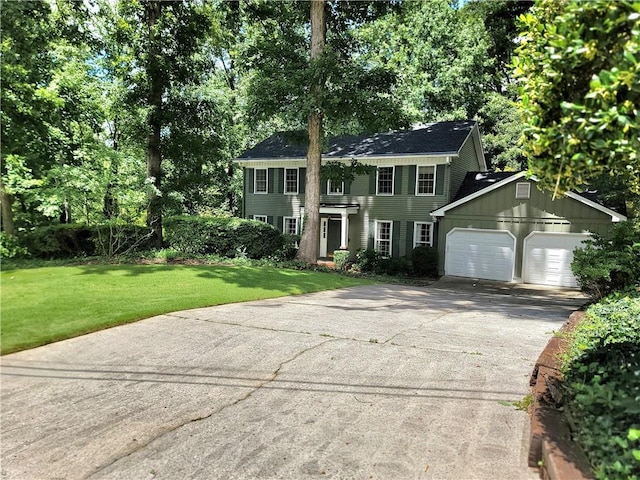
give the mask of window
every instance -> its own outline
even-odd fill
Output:
[[[435,195],[435,166],[417,166],[416,185],[416,195]]]
[[[285,168],[285,176],[284,194],[298,194],[298,168]]]
[[[293,235],[297,235],[298,233],[298,218],[294,217],[284,217],[283,222],[283,233]]]
[[[266,223],[268,222],[267,217],[266,215],[253,215],[253,220],[262,222]]]
[[[377,172],[377,195],[393,195],[394,191],[394,166],[388,167],[378,167]]]
[[[332,180],[328,180],[327,185],[327,193],[330,195],[342,195],[344,192],[344,182],[335,182]]]
[[[375,250],[379,253],[384,257],[390,257],[391,255],[392,221],[376,221],[375,228]]]
[[[526,199],[530,198],[530,184],[525,182],[521,182],[516,184],[516,191],[515,198],[518,199]]]
[[[267,184],[268,186],[268,171],[265,167],[265,169],[255,169],[254,188],[254,193],[267,193],[268,191]]]
[[[433,246],[433,223],[425,222],[414,222],[414,243],[413,241],[414,248],[420,246]]]

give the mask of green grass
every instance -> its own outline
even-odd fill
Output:
[[[330,273],[269,268],[244,267],[167,265],[80,265],[16,269],[0,272],[1,304],[1,352],[5,354],[34,347],[164,313],[193,308],[306,293],[371,283],[367,280],[353,279]]]

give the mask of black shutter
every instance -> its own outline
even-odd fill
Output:
[[[299,187],[299,191],[300,195],[305,193],[306,183],[306,168],[300,168],[299,171],[299,180],[300,184]]]
[[[443,164],[441,164],[436,166],[436,182],[435,191],[436,195],[441,195],[444,193],[445,177],[445,169],[447,167]],[[451,192],[453,196],[456,192]]]
[[[326,195],[327,193],[328,184],[328,180],[322,180],[321,178],[320,182],[321,190],[321,195]]]
[[[403,170],[402,166],[396,166],[394,169],[394,195],[398,195],[402,194],[402,174]]]
[[[344,185],[344,193],[345,195],[349,195],[351,192],[351,182],[345,182]]]
[[[412,165],[410,166],[409,167],[409,176],[408,191],[407,193],[411,195],[415,195],[416,191],[416,185],[417,167],[416,165]]]
[[[272,224],[270,225],[274,225],[274,217],[272,216],[267,216],[267,223]]]
[[[414,223],[413,221],[408,221],[407,223],[406,246],[406,255],[408,256],[412,256],[413,251]]]
[[[244,171],[246,172],[247,190],[248,193],[254,193],[254,171],[256,171],[252,168],[248,168]]]
[[[277,176],[278,180],[277,185],[277,193],[283,193],[284,191],[285,173],[285,169],[283,168],[278,168],[277,171]]]
[[[369,176],[369,194],[371,195],[375,195],[376,193],[376,189],[377,171],[377,167],[376,170],[372,172]]]
[[[400,227],[401,221],[393,221],[392,240],[392,257],[400,257]]]
[[[276,223],[277,229],[281,232],[283,232],[283,217],[281,216],[277,216],[276,219],[277,219]]]
[[[267,188],[268,193],[274,193],[274,185],[275,181],[276,169],[272,168],[269,168],[267,173],[268,175],[268,190]]]
[[[375,230],[376,226],[375,221],[370,221],[369,224],[368,238],[367,247],[369,249],[374,249],[375,247]]]

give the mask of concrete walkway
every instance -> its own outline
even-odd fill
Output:
[[[109,478],[113,479],[344,478],[367,479],[534,479],[537,475],[526,467],[527,414],[500,403],[521,400],[528,391],[528,379],[533,363],[554,330],[558,329],[573,309],[585,301],[576,293],[447,279],[428,287],[380,285],[172,313],[20,353],[2,357],[1,412],[1,474],[3,479]]]

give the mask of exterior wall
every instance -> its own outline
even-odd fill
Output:
[[[449,187],[451,168],[447,163],[447,157],[416,158],[407,159],[399,157],[363,161],[363,163],[395,167],[394,184],[394,195],[376,195],[375,190],[376,180],[375,173],[357,177],[351,185],[345,186],[345,195],[326,195],[326,184],[322,187],[321,203],[334,204],[359,204],[358,214],[349,215],[349,250],[354,254],[357,249],[373,247],[376,220],[393,221],[392,256],[403,256],[411,252],[413,245],[413,222],[432,222],[430,212],[449,202],[451,194]],[[282,230],[282,217],[289,216],[301,218],[304,201],[304,193],[302,189],[298,195],[283,194],[281,169],[304,165],[303,161],[280,163],[273,161],[264,164],[279,166],[269,170],[269,175],[275,178],[269,180],[269,194],[253,194],[253,168],[245,168],[244,205],[244,216],[249,219],[256,215],[266,215],[270,223]],[[436,165],[436,194],[431,196],[415,196],[415,165]],[[300,167],[300,179],[303,175],[304,169]],[[434,244],[436,239],[434,231]]]
[[[507,230],[516,236],[515,276],[521,279],[523,244],[525,237],[534,231],[584,233],[604,233],[611,227],[611,217],[608,215],[571,198],[563,198],[552,200],[550,194],[538,190],[535,182],[530,182],[530,199],[515,199],[516,183],[523,183],[528,181],[522,178],[448,211],[444,217],[440,219],[438,233],[439,266],[440,274],[444,274],[444,264],[446,245],[446,233],[455,227],[503,230]]]
[[[480,163],[477,153],[477,147],[481,149],[481,145],[476,145],[476,139],[474,135],[470,134],[466,142],[465,142],[460,150],[458,158],[453,162],[451,164],[451,191],[452,199],[456,195],[465,177],[468,172],[479,171],[483,170],[483,167]]]

